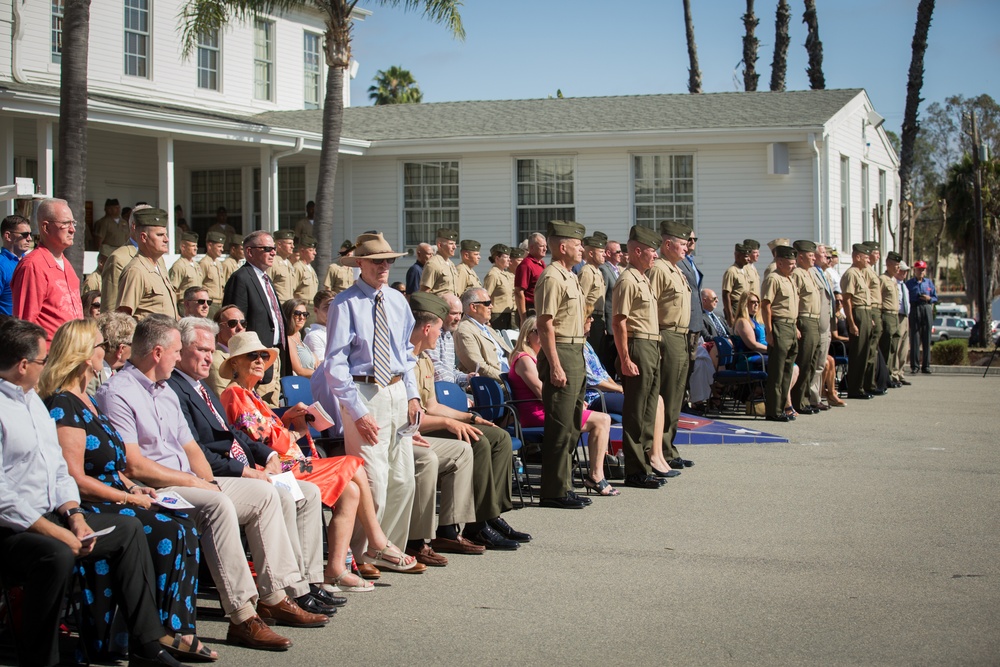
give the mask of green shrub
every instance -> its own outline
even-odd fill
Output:
[[[968,365],[968,341],[964,339],[950,339],[940,341],[934,344],[931,349],[931,363],[935,365],[960,366]]]

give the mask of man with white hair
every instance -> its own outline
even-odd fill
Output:
[[[475,373],[468,373],[458,370],[458,363],[456,351],[454,334],[462,318],[464,312],[461,301],[456,295],[449,293],[440,295],[449,307],[448,317],[444,320],[441,333],[434,348],[426,351],[427,356],[433,361],[436,381],[454,382],[464,389],[469,386],[470,379]]]
[[[515,302],[520,321],[524,320],[528,311],[535,311],[535,286],[546,266],[544,259],[548,249],[546,237],[542,233],[535,232],[528,237],[527,255],[524,260],[517,268],[515,274]]]
[[[454,331],[455,350],[458,360],[458,366],[461,371],[469,373],[476,373],[499,381],[502,373],[510,372],[508,358],[511,348],[490,325],[492,313],[492,301],[484,288],[471,288],[464,293],[461,300],[464,316]]]

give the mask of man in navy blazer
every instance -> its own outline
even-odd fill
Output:
[[[177,395],[183,412],[195,441],[199,443],[215,475],[221,477],[245,477],[268,480],[268,475],[282,472],[278,454],[262,443],[253,440],[241,431],[230,430],[222,404],[205,382],[211,365],[218,325],[205,318],[187,317],[179,321],[181,333],[181,357],[167,383]],[[322,531],[323,525],[321,496],[317,485],[301,480],[297,481],[305,497],[297,501],[284,489],[278,489],[287,531],[302,575],[310,584],[310,593],[295,600],[306,611],[331,615],[346,599],[329,595],[322,587],[323,575]],[[255,469],[254,464],[264,467],[263,471]],[[247,459],[244,464],[239,452]]]
[[[695,251],[698,238],[692,229],[687,245],[687,255],[682,261],[678,262],[677,266],[685,277],[691,289],[691,315],[689,325],[689,332],[694,336],[700,335],[703,327],[701,301],[701,293],[703,274],[695,265],[693,256]]]

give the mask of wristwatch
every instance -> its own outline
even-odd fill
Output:
[[[82,508],[78,506],[69,509],[63,513],[64,520],[68,522],[71,517],[76,514],[84,514],[87,512]]]

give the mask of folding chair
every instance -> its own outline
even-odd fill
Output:
[[[533,502],[533,494],[527,469],[522,463],[520,469],[516,469],[520,460],[519,454],[523,446],[524,441],[522,437],[516,411],[509,402],[500,383],[493,379],[481,376],[475,376],[470,379],[470,384],[473,390],[474,410],[483,418],[505,428],[511,436],[512,448],[516,457],[512,473],[521,504],[524,505],[524,489],[528,492],[529,504]]]
[[[756,360],[750,360],[750,354],[735,351],[733,344],[730,338],[726,336],[719,336],[714,339],[718,353],[720,370],[715,371],[714,381],[722,386],[721,403],[724,408],[728,397],[733,406],[733,413],[738,412],[738,407],[741,402],[740,397],[746,395],[748,400],[753,400],[754,389],[759,387],[763,393],[767,377],[762,356]],[[747,366],[746,370],[740,370],[735,367],[740,360],[746,361]],[[752,416],[757,417],[756,410]]]

